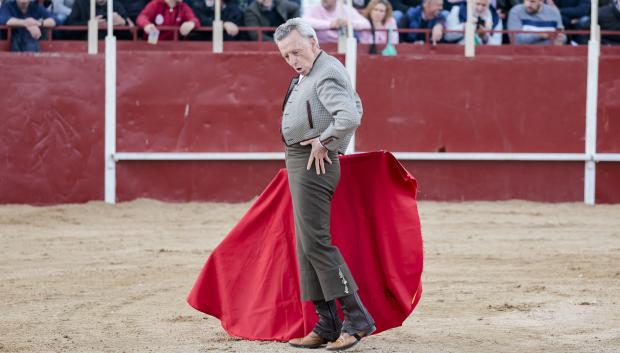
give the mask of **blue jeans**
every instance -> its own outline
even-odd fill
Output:
[[[29,31],[24,28],[13,28],[11,33],[12,37],[11,42],[11,52],[40,52],[39,41],[33,38]]]

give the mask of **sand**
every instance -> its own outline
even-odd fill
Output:
[[[145,199],[116,205],[93,202],[88,204],[41,207],[0,205],[0,352],[299,352],[283,343],[250,341],[228,337],[217,320],[194,310],[185,303],[185,298],[206,258],[251,204],[200,203],[169,204]],[[421,202],[420,209],[425,245],[424,293],[418,307],[402,326],[368,338],[354,352],[620,352],[620,205],[544,204],[518,201],[451,203]]]

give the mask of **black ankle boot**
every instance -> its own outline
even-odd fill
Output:
[[[313,331],[330,342],[335,341],[339,336],[342,328],[342,324],[337,314],[336,300],[327,301],[320,300],[318,301],[313,301],[314,306],[319,317],[319,321],[316,325]]]
[[[352,294],[344,297],[337,298],[340,302],[345,318],[342,329],[342,331],[352,335],[360,333],[367,334],[372,333],[375,329],[374,321],[362,303],[356,291]]]

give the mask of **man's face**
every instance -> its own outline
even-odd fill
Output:
[[[338,0],[321,0],[321,3],[322,7],[326,9],[331,11],[332,10],[336,7],[337,3]]]
[[[524,4],[527,13],[532,14],[539,12],[540,9],[542,5],[542,0],[524,0]]]
[[[24,10],[28,7],[30,0],[16,0],[16,3],[20,9]]]
[[[263,7],[267,9],[271,9],[273,4],[273,0],[255,0]]]
[[[443,7],[443,0],[429,0],[423,4],[423,8],[425,16],[430,19],[437,17],[441,11]]]
[[[489,7],[489,0],[476,0],[475,3],[475,15],[478,16],[482,15],[486,12]]]
[[[308,38],[301,36],[297,30],[293,30],[288,36],[281,41],[277,42],[278,49],[285,60],[298,74],[307,75],[310,71],[317,55],[319,51],[318,44],[314,38]]]

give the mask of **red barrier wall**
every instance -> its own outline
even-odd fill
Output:
[[[526,46],[521,56],[516,48],[510,47],[503,56],[500,48],[471,60],[450,53],[450,49],[422,49],[421,53],[388,58],[362,55],[358,60],[358,90],[366,107],[363,122],[357,136],[357,150],[481,152],[583,152],[584,141],[586,57],[582,49],[561,49],[564,56],[545,56]],[[282,99],[292,74],[277,53],[230,53],[219,55],[198,51],[118,51],[118,108],[117,147],[119,151],[283,151],[278,131]],[[5,94],[0,97],[0,202],[44,204],[102,199],[103,186],[103,57],[75,53],[20,55],[0,53],[0,73]],[[581,201],[583,197],[583,162],[430,162],[408,161],[404,163],[420,183],[420,198],[440,200],[489,200],[517,198],[541,201]],[[280,161],[234,162],[123,162],[117,165],[117,191],[119,200],[149,197],[171,201],[201,200],[244,201],[258,194],[284,162]],[[600,64],[598,147],[601,152],[620,152],[618,117],[620,113],[620,56],[604,56]],[[620,163],[599,163],[597,171],[597,202],[620,202]]]

